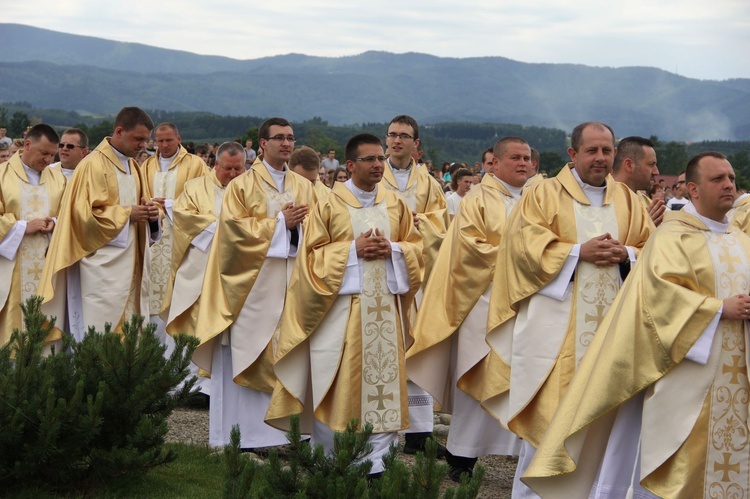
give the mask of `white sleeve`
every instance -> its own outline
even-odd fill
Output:
[[[635,251],[635,248],[628,246],[626,246],[626,250],[627,250],[630,263],[631,267],[635,264],[637,259]]]
[[[283,212],[279,211],[276,218],[277,221],[275,229],[266,258],[288,258],[290,249],[290,233],[287,229]]]
[[[118,235],[107,243],[107,245],[116,247],[121,248],[125,248],[127,245],[128,235],[129,233],[130,221],[128,220],[124,227]]]
[[[10,261],[14,260],[16,254],[25,234],[27,223],[24,219],[16,222],[10,230],[0,242],[0,255]]]
[[[712,345],[715,334],[716,333],[723,309],[723,304],[715,315],[713,319],[699,337],[691,348],[686,354],[686,358],[697,363],[704,365],[706,364],[710,355]]]
[[[352,241],[349,252],[345,271],[342,280],[341,286],[338,295],[346,295],[361,294],[361,266],[356,253],[356,242]]]
[[[167,215],[170,221],[170,222],[174,223],[173,212],[173,210],[175,202],[173,199],[166,199],[164,203],[164,208]]]
[[[192,245],[201,251],[205,253],[207,252],[212,241],[214,236],[217,224],[217,221],[214,221],[208,226],[204,229],[191,241],[191,245]]]
[[[408,271],[403,252],[398,243],[394,242],[390,242],[392,251],[391,258],[386,260],[387,282],[388,288],[391,293],[395,295],[403,294],[409,291],[410,287],[408,276]]]
[[[565,297],[567,289],[575,271],[579,258],[581,244],[575,244],[571,250],[562,268],[556,277],[544,287],[538,291],[539,294],[562,302]]]

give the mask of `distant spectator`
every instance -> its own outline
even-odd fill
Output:
[[[463,168],[459,169],[452,175],[453,179],[451,183],[452,192],[446,196],[447,205],[449,213],[452,218],[456,214],[460,203],[462,199],[469,191],[472,185],[475,175],[470,170]]]
[[[349,174],[346,168],[340,167],[336,169],[334,177],[334,183],[337,182],[346,182],[349,178]]]
[[[257,154],[253,148],[252,149],[253,143],[252,139],[247,139],[245,144],[246,162],[246,169],[250,167],[257,158]]]
[[[135,159],[136,161],[139,165],[143,165],[143,164],[150,156],[146,150],[144,149],[139,152]]]
[[[199,156],[208,165],[206,166],[212,167],[212,164],[210,162],[210,157],[209,148],[207,144],[202,144],[195,147],[195,155]]]
[[[7,130],[6,126],[4,125],[0,125],[0,144],[4,144],[9,149],[13,142],[12,139],[6,136]]]
[[[9,147],[6,143],[2,142],[4,143],[0,143],[0,164],[6,162],[10,157],[10,149]]]
[[[331,171],[336,170],[340,166],[339,162],[335,157],[335,150],[331,148],[328,152],[327,157],[321,162],[327,171]]]
[[[22,139],[14,139],[10,147],[10,155],[12,156],[17,151],[23,148],[24,146],[24,140]]]
[[[321,165],[318,170],[319,178],[320,182],[329,187],[331,186],[329,178],[327,172],[323,166]]]
[[[680,210],[690,201],[686,198],[687,190],[685,179],[685,170],[678,175],[678,180],[674,185],[672,191],[674,196],[668,201],[667,206],[670,210]]]

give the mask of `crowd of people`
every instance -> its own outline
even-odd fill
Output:
[[[297,143],[291,123],[272,117],[260,126],[257,150],[250,141],[186,147],[174,123],[155,124],[144,110],[127,106],[116,116],[112,134],[94,148],[82,130],[34,125],[0,168],[0,342],[6,345],[14,328],[22,328],[21,303],[33,294],[43,296],[42,311],[58,319],[46,342],[46,349],[68,334],[78,342],[89,326],[119,330],[132,313],[150,318],[170,354],[177,334],[191,334],[201,341],[192,358],[201,391],[210,397],[209,443],[226,446],[233,425],[239,425],[245,450],[284,445],[291,415],[300,414],[302,431],[331,452],[335,436],[353,420],[372,425],[371,479],[383,474],[383,457],[403,433],[405,453],[421,452],[432,435],[434,411],[453,414],[446,447],[438,446],[454,480],[472,474],[477,459],[487,455],[518,455],[513,497],[747,497],[750,492],[750,442],[748,420],[747,322],[750,318],[750,195],[737,193],[732,166],[721,153],[705,152],[692,157],[673,186],[660,186],[654,144],[637,135],[616,140],[614,131],[604,123],[586,121],[571,131],[570,161],[553,178],[539,172],[539,154],[523,137],[505,137],[488,146],[476,164],[444,164],[441,170],[422,160],[418,122],[406,114],[394,117],[381,137],[364,132],[348,140],[342,161]],[[13,145],[1,126],[0,153]]]

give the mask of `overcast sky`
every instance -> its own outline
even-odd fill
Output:
[[[238,1],[234,0],[130,0],[126,1],[78,0],[26,0],[3,3],[0,20],[70,33],[241,59],[251,59],[294,52],[319,56],[355,55],[368,50],[426,53],[443,57],[501,56],[524,62],[573,63],[595,66],[652,66],[692,78],[709,79],[750,78],[750,0],[640,0],[620,1],[598,0],[528,0],[524,2],[500,0],[429,1],[385,0],[363,2],[336,0],[299,1],[295,0]]]

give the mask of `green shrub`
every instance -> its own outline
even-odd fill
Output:
[[[326,456],[321,445],[312,448],[309,441],[302,441],[299,424],[299,417],[291,418],[290,430],[287,436],[291,444],[285,451],[288,456],[287,463],[282,462],[276,449],[271,451],[268,460],[261,464],[242,455],[240,448],[240,433],[238,425],[232,428],[230,444],[225,447],[224,452],[227,469],[224,492],[224,499],[267,498],[319,498],[323,499],[346,498],[393,499],[438,499],[441,485],[448,472],[448,466],[437,461],[437,443],[432,439],[428,440],[425,454],[418,452],[415,465],[410,469],[398,458],[398,447],[393,445],[384,460],[385,470],[380,478],[369,481],[367,477],[373,463],[362,458],[372,450],[367,442],[372,432],[372,427],[369,423],[358,433],[359,422],[353,419],[344,433],[337,433],[334,438],[334,451]],[[477,497],[484,471],[483,467],[478,465],[471,480],[464,476],[457,488],[448,487],[442,497],[449,499],[466,499]]]
[[[154,333],[155,325],[142,326],[144,319],[134,316],[123,327],[123,335],[112,332],[108,324],[102,334],[91,329],[79,344],[71,343],[66,334],[61,351],[42,357],[43,342],[53,324],[40,312],[41,298],[33,296],[22,307],[24,314],[24,332],[14,330],[9,343],[0,348],[0,481],[6,489],[37,484],[58,490],[85,491],[117,476],[142,473],[154,467],[175,460],[174,452],[163,449],[167,430],[166,419],[174,408],[191,394],[195,379],[190,379],[179,389],[174,389],[187,377],[190,358],[199,340],[186,336],[175,337],[176,349],[169,359],[164,358],[164,348]]]

